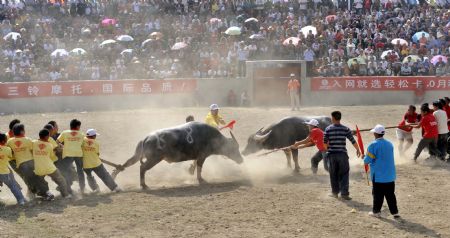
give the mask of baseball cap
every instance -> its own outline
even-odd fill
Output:
[[[312,119],[308,122],[306,122],[307,125],[316,126],[320,125],[319,124],[319,123],[316,119]]]
[[[291,77],[295,77],[295,74],[293,73],[290,74]]]
[[[385,133],[385,129],[383,125],[378,124],[371,130],[369,131],[377,134],[384,135]]]
[[[210,110],[219,110],[219,106],[216,104],[211,104],[210,106]]]
[[[100,135],[100,133],[99,135],[95,129],[88,129],[86,133],[87,136],[93,136]]]

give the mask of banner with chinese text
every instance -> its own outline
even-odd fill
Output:
[[[115,80],[93,81],[76,81],[54,82],[0,83],[0,98],[16,98],[39,97],[70,96],[97,96],[120,95],[146,95],[172,93],[186,93],[193,92],[197,86],[197,80],[193,79],[184,79],[182,80]]]
[[[410,90],[416,90],[420,89],[427,90],[450,90],[450,77],[423,76],[415,77],[369,77],[363,76],[361,77],[325,77],[327,78],[317,77],[311,79],[311,90],[314,91],[387,91]]]

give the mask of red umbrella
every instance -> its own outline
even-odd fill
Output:
[[[115,25],[117,22],[117,20],[116,19],[106,18],[101,21],[102,26],[106,27],[107,26]]]
[[[221,19],[215,18],[211,18],[209,22],[212,24],[213,23],[220,23],[221,21]]]
[[[326,20],[326,21],[330,23],[335,21],[336,19],[337,21],[337,16],[335,15],[329,15],[325,18]]]

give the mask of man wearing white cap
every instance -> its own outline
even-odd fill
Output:
[[[328,170],[328,164],[326,160],[326,148],[323,140],[324,136],[324,132],[319,128],[319,123],[316,119],[312,119],[304,124],[308,125],[310,132],[309,136],[305,139],[297,142],[290,148],[295,149],[300,149],[316,145],[318,151],[311,159],[311,169],[314,175],[316,174],[318,169],[318,165],[321,160],[324,159],[324,167],[327,172]]]
[[[84,139],[82,144],[83,156],[83,168],[85,172],[88,176],[92,176],[93,171],[104,183],[111,191],[120,192],[121,190],[107,171],[103,165],[99,153],[99,144],[96,140],[96,136],[99,135],[95,129],[88,129],[86,133],[86,137]],[[91,184],[89,186],[97,188],[93,191],[98,191],[99,189],[97,184]]]
[[[207,124],[218,129],[219,129],[219,125],[225,125],[225,121],[223,119],[219,114],[219,107],[217,104],[213,104],[211,105],[210,106],[210,111],[206,117],[205,122]]]
[[[295,74],[293,73],[290,74],[290,79],[288,83],[288,88],[287,93],[289,94],[291,103],[291,110],[293,111],[300,108],[300,86],[301,86],[299,82],[295,77]]]
[[[390,212],[396,219],[400,217],[398,213],[397,203],[395,193],[395,189],[396,171],[394,159],[394,147],[392,143],[384,138],[385,130],[384,126],[380,125],[376,125],[371,131],[374,135],[375,139],[368,147],[367,153],[364,159],[364,163],[370,165],[370,173],[373,186],[373,210],[368,214],[375,217],[380,217],[382,207],[385,197],[387,202]]]

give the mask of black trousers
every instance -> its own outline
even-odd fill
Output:
[[[395,193],[395,182],[383,183],[379,183],[373,182],[373,192],[372,190],[373,198],[373,213],[380,213],[385,197],[391,214],[393,215],[398,213],[397,203]]]
[[[323,160],[324,168],[328,173],[329,169],[329,163],[327,158],[326,157],[326,152],[324,151],[325,152],[318,151],[311,159],[311,167],[312,171],[314,174],[317,173],[318,168],[318,164]]]
[[[341,196],[345,196],[349,195],[349,169],[350,171],[349,162],[349,158],[347,153],[329,153],[325,156],[328,160],[329,166],[330,184],[331,182],[332,193],[335,194],[341,193]]]

